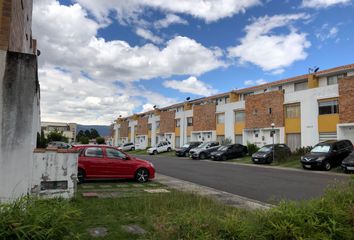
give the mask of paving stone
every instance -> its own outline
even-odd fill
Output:
[[[122,195],[122,193],[118,192],[105,192],[103,193],[99,193],[98,196],[100,198],[112,198],[121,197]]]
[[[92,189],[96,186],[90,185],[82,185],[81,187],[84,189]]]
[[[166,189],[145,189],[143,190],[149,193],[169,193],[170,191]]]
[[[105,237],[107,234],[108,230],[106,228],[102,227],[98,227],[96,228],[92,228],[88,229],[88,231],[90,235],[90,236],[95,237]]]
[[[83,195],[81,196],[89,198],[94,198],[98,197],[98,194],[95,192],[86,192],[81,194]]]
[[[130,233],[139,235],[147,233],[146,232],[146,230],[145,230],[139,226],[137,225],[132,224],[130,225],[123,225],[122,228],[126,231]]]
[[[142,184],[132,184],[133,187],[137,187],[140,188],[145,186]]]
[[[100,188],[112,188],[112,186],[110,185],[99,185]]]
[[[147,185],[150,187],[152,187],[161,186],[159,184],[152,183]]]
[[[116,187],[121,188],[127,188],[130,186],[126,184],[117,184]]]

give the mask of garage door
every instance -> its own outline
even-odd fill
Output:
[[[321,142],[329,140],[337,140],[337,133],[335,132],[331,132],[327,133],[319,133],[319,142]]]
[[[291,151],[295,151],[297,149],[301,147],[301,134],[299,133],[295,133],[291,134],[287,134],[286,137],[286,142],[289,147],[290,147]]]

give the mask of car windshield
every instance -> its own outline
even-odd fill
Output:
[[[206,143],[202,143],[202,144],[197,147],[199,148],[204,148],[210,145],[209,144],[207,141]]]
[[[225,151],[229,149],[229,146],[222,146],[218,148],[218,151]]]
[[[185,144],[181,147],[184,148],[189,148],[191,144],[187,143],[188,144]]]
[[[330,146],[328,145],[317,145],[319,146],[315,146],[311,151],[313,153],[328,153],[330,149]]]
[[[354,151],[352,151],[350,155],[350,156],[354,156]]]
[[[264,146],[258,151],[261,152],[268,152],[272,151],[272,147]]]

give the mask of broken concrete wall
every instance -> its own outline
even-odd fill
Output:
[[[73,197],[76,189],[76,185],[78,164],[78,155],[77,151],[56,149],[35,149],[33,156],[33,170],[31,184],[31,194],[48,198],[57,197],[69,198]]]
[[[39,86],[37,72],[37,58],[35,55],[20,53],[0,51],[0,149],[0,201],[10,200],[29,193],[33,151],[36,144],[36,136],[40,129],[40,123]]]

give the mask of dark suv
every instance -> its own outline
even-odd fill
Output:
[[[353,172],[354,174],[354,151],[352,151],[349,155],[349,156],[345,158],[342,162],[342,166],[341,164],[342,169],[346,172]]]
[[[244,156],[248,151],[247,152],[247,147],[240,144],[231,144],[223,146],[222,146],[217,149],[217,151],[212,152],[211,155],[211,159],[214,160],[221,160],[225,161],[225,160],[233,158],[240,157]]]
[[[209,142],[207,142],[203,143],[196,148],[190,150],[190,157],[194,159],[204,159],[209,158],[211,153],[215,151],[219,148],[219,142],[213,141]]]
[[[322,142],[314,146],[311,152],[301,157],[301,163],[304,169],[321,168],[327,171],[329,171],[332,167],[341,165],[342,161],[352,152],[353,148],[351,141],[347,140],[342,140],[336,141],[328,141]]]
[[[253,163],[272,163],[273,161],[273,153],[274,155],[274,159],[279,159],[287,157],[291,155],[291,151],[289,147],[285,144],[274,144],[274,152],[273,149],[273,144],[268,144],[270,145],[265,145],[255,153],[252,155],[252,159]]]
[[[176,156],[182,157],[186,157],[189,156],[189,151],[194,148],[198,147],[202,142],[189,142],[185,144],[180,148],[176,149],[175,152]]]

